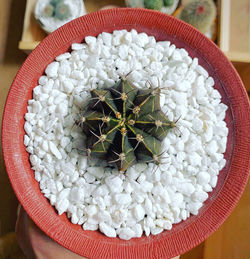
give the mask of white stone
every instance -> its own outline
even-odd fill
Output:
[[[63,83],[64,91],[69,94],[70,93],[73,91],[74,87],[73,83],[69,80],[67,80],[63,81]]]
[[[118,203],[117,204],[123,205],[128,204],[130,203],[132,199],[130,195],[129,194],[125,194],[121,193],[123,194],[115,194],[114,198],[116,199],[114,200]]]
[[[135,233],[132,229],[127,227],[128,228],[122,228],[119,232],[119,236],[121,239],[128,240],[132,238],[133,237],[135,237]]]
[[[191,88],[191,85],[189,81],[185,80],[181,81],[183,82],[178,82],[176,85],[176,89],[179,91],[186,91]]]
[[[102,35],[103,43],[107,46],[111,46],[112,42],[112,37],[110,33],[103,32]]]
[[[218,145],[216,141],[215,140],[211,140],[213,141],[209,142],[206,148],[206,152],[207,151],[209,155],[212,155],[217,152],[218,148]]]
[[[144,171],[145,169],[146,171],[147,165],[148,164],[142,163],[136,163],[134,167],[136,171],[140,173]]]
[[[202,132],[203,128],[203,121],[200,119],[196,117],[195,119],[194,117],[193,123],[193,127],[194,131],[199,132],[199,133]]]
[[[52,153],[53,154],[54,154],[56,158],[60,160],[61,158],[62,160],[62,156],[56,145],[51,141],[49,141],[49,146],[50,150]]]
[[[140,221],[144,218],[145,212],[144,208],[139,204],[136,206],[135,205],[134,211],[135,219],[136,217],[137,221]]]
[[[71,47],[73,51],[74,50],[80,50],[85,48],[85,45],[83,44],[77,43],[73,43]]]
[[[87,170],[89,173],[97,178],[101,178],[102,177],[104,173],[104,169],[101,167],[89,167]]]
[[[74,202],[80,202],[84,200],[84,190],[82,188],[74,187],[71,189],[70,196],[70,200]]]
[[[48,77],[52,78],[56,78],[58,74],[59,63],[57,62],[53,62],[49,64],[45,70],[45,74],[46,73]]]
[[[39,83],[39,85],[45,85],[48,81],[48,77],[46,76],[41,76],[38,81]],[[33,90],[34,90],[34,89],[33,88]]]
[[[64,149],[70,142],[70,138],[68,137],[64,137],[60,140],[60,144]]]
[[[114,193],[118,193],[122,192],[123,188],[122,186],[123,182],[118,176],[116,176],[110,175],[112,176],[108,176],[105,180],[105,182],[110,189],[110,191]]]
[[[188,156],[187,155],[189,161],[192,166],[197,166],[201,165],[201,157],[195,152],[190,153]]]
[[[94,231],[98,229],[98,225],[96,224],[92,224],[85,222],[83,225],[83,229],[85,230],[89,230]]]
[[[116,232],[114,228],[113,228],[109,225],[103,222],[102,221],[99,225],[100,231],[106,235],[106,236],[111,237],[116,237]]]
[[[72,56],[71,55],[69,52],[65,52],[67,53],[64,53],[56,57],[56,61],[62,61],[66,59],[68,59]]]
[[[129,178],[134,180],[138,178],[140,174],[141,173],[137,170],[136,170],[134,166],[130,167],[129,167],[126,173],[126,174]]]
[[[202,66],[198,65],[196,68],[196,71],[202,75],[206,78],[208,77],[208,73]]]
[[[78,165],[79,169],[84,170],[87,168],[88,162],[88,158],[85,156],[80,156],[79,160],[78,161]]]
[[[69,204],[69,200],[65,199],[60,200],[59,202],[55,203],[55,206],[57,210],[59,215],[61,215],[65,212],[67,211]]]
[[[26,135],[24,137],[24,145],[27,146],[28,146],[29,142],[30,142],[30,138]]]
[[[24,125],[24,129],[25,131],[28,135],[29,137],[31,135],[32,131],[32,127],[30,123],[26,121]]]
[[[204,191],[200,190],[201,191],[195,191],[192,195],[192,199],[195,201],[203,202],[208,198],[208,194]]]
[[[183,194],[187,196],[190,196],[195,190],[195,186],[194,188],[193,184],[189,183],[183,183],[178,186],[178,190]]]

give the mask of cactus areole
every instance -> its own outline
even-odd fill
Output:
[[[160,88],[152,89],[140,90],[124,78],[120,80],[111,88],[97,89],[91,91],[92,97],[85,113],[82,114],[76,124],[81,127],[87,138],[86,150],[89,155],[104,159],[111,164],[116,164],[119,171],[125,171],[131,165],[137,161],[146,162],[153,162],[160,165],[162,155],[161,150],[161,142],[165,137],[170,129],[175,126],[160,109]]]

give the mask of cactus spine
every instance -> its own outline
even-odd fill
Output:
[[[161,142],[165,137],[170,129],[174,127],[175,123],[170,121],[164,113],[160,109],[159,101],[160,95],[160,89],[139,90],[135,86],[125,79],[121,79],[112,87],[108,89],[96,89],[91,91],[91,99],[86,112],[82,114],[76,124],[80,126],[87,137],[87,141],[86,148],[90,154],[108,161],[108,163],[115,163],[119,171],[124,171],[136,161],[151,162],[160,163],[161,153]]]

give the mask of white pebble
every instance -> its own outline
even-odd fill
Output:
[[[119,232],[119,236],[121,239],[128,240],[135,236],[135,232],[130,228],[126,227],[128,228],[122,228]]]
[[[27,146],[28,146],[29,142],[30,142],[30,138],[26,135],[24,137],[24,145]]]
[[[203,172],[200,172],[197,176],[198,183],[203,186],[207,184],[207,182],[208,184],[210,180],[210,176],[207,172],[201,171]]]
[[[69,52],[65,52],[67,53],[64,53],[56,57],[56,61],[61,61],[67,59],[68,59],[72,56],[71,55]]]
[[[52,141],[49,141],[49,146],[50,150],[56,157],[56,158],[60,160],[61,158],[62,160],[62,156],[60,152],[56,146]]]
[[[62,215],[68,208],[69,204],[69,200],[65,199],[64,199],[60,201],[56,203],[55,202],[55,206],[57,210],[59,215]]]
[[[195,190],[194,186],[190,183],[183,183],[179,185],[178,190],[183,194],[187,196],[190,196]]]
[[[64,82],[63,80],[64,91],[67,93],[71,93],[73,91],[74,87],[73,83],[69,80],[65,80]]]
[[[30,123],[26,121],[24,125],[24,129],[26,133],[30,136],[30,135],[32,132],[32,127]]]
[[[137,221],[140,221],[144,218],[145,212],[144,208],[139,204],[136,206],[135,205],[134,211],[135,219],[136,217]]]
[[[123,205],[128,204],[130,203],[132,199],[130,195],[128,194],[115,194],[115,200],[118,204]]]
[[[198,65],[196,68],[196,71],[202,75],[206,78],[208,77],[208,73],[202,66]]]
[[[100,231],[106,235],[106,236],[111,237],[116,237],[116,232],[114,228],[113,228],[109,225],[103,222],[102,221],[99,225],[100,229]]]
[[[102,177],[104,173],[104,169],[101,167],[91,167],[86,170],[92,175],[97,178],[101,178]]]
[[[80,50],[85,48],[84,44],[74,43],[73,43],[71,47],[73,51],[74,50]]]
[[[47,76],[52,78],[56,78],[58,74],[59,63],[57,62],[51,62],[53,63],[49,64],[45,70],[45,72],[47,75]]]

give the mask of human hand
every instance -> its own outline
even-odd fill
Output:
[[[21,208],[18,217],[16,225],[16,236],[20,247],[25,255],[29,259],[56,259],[54,258],[63,259],[81,259],[85,258],[78,255],[63,247],[44,234],[35,224],[29,217],[22,207]]]
[[[85,258],[78,255],[63,247],[44,234],[35,224],[29,217],[22,207],[21,208],[18,217],[16,225],[16,234],[19,245],[25,255],[29,259],[56,259],[54,258],[63,259],[81,259]],[[179,256],[176,257],[171,259],[178,259]]]

